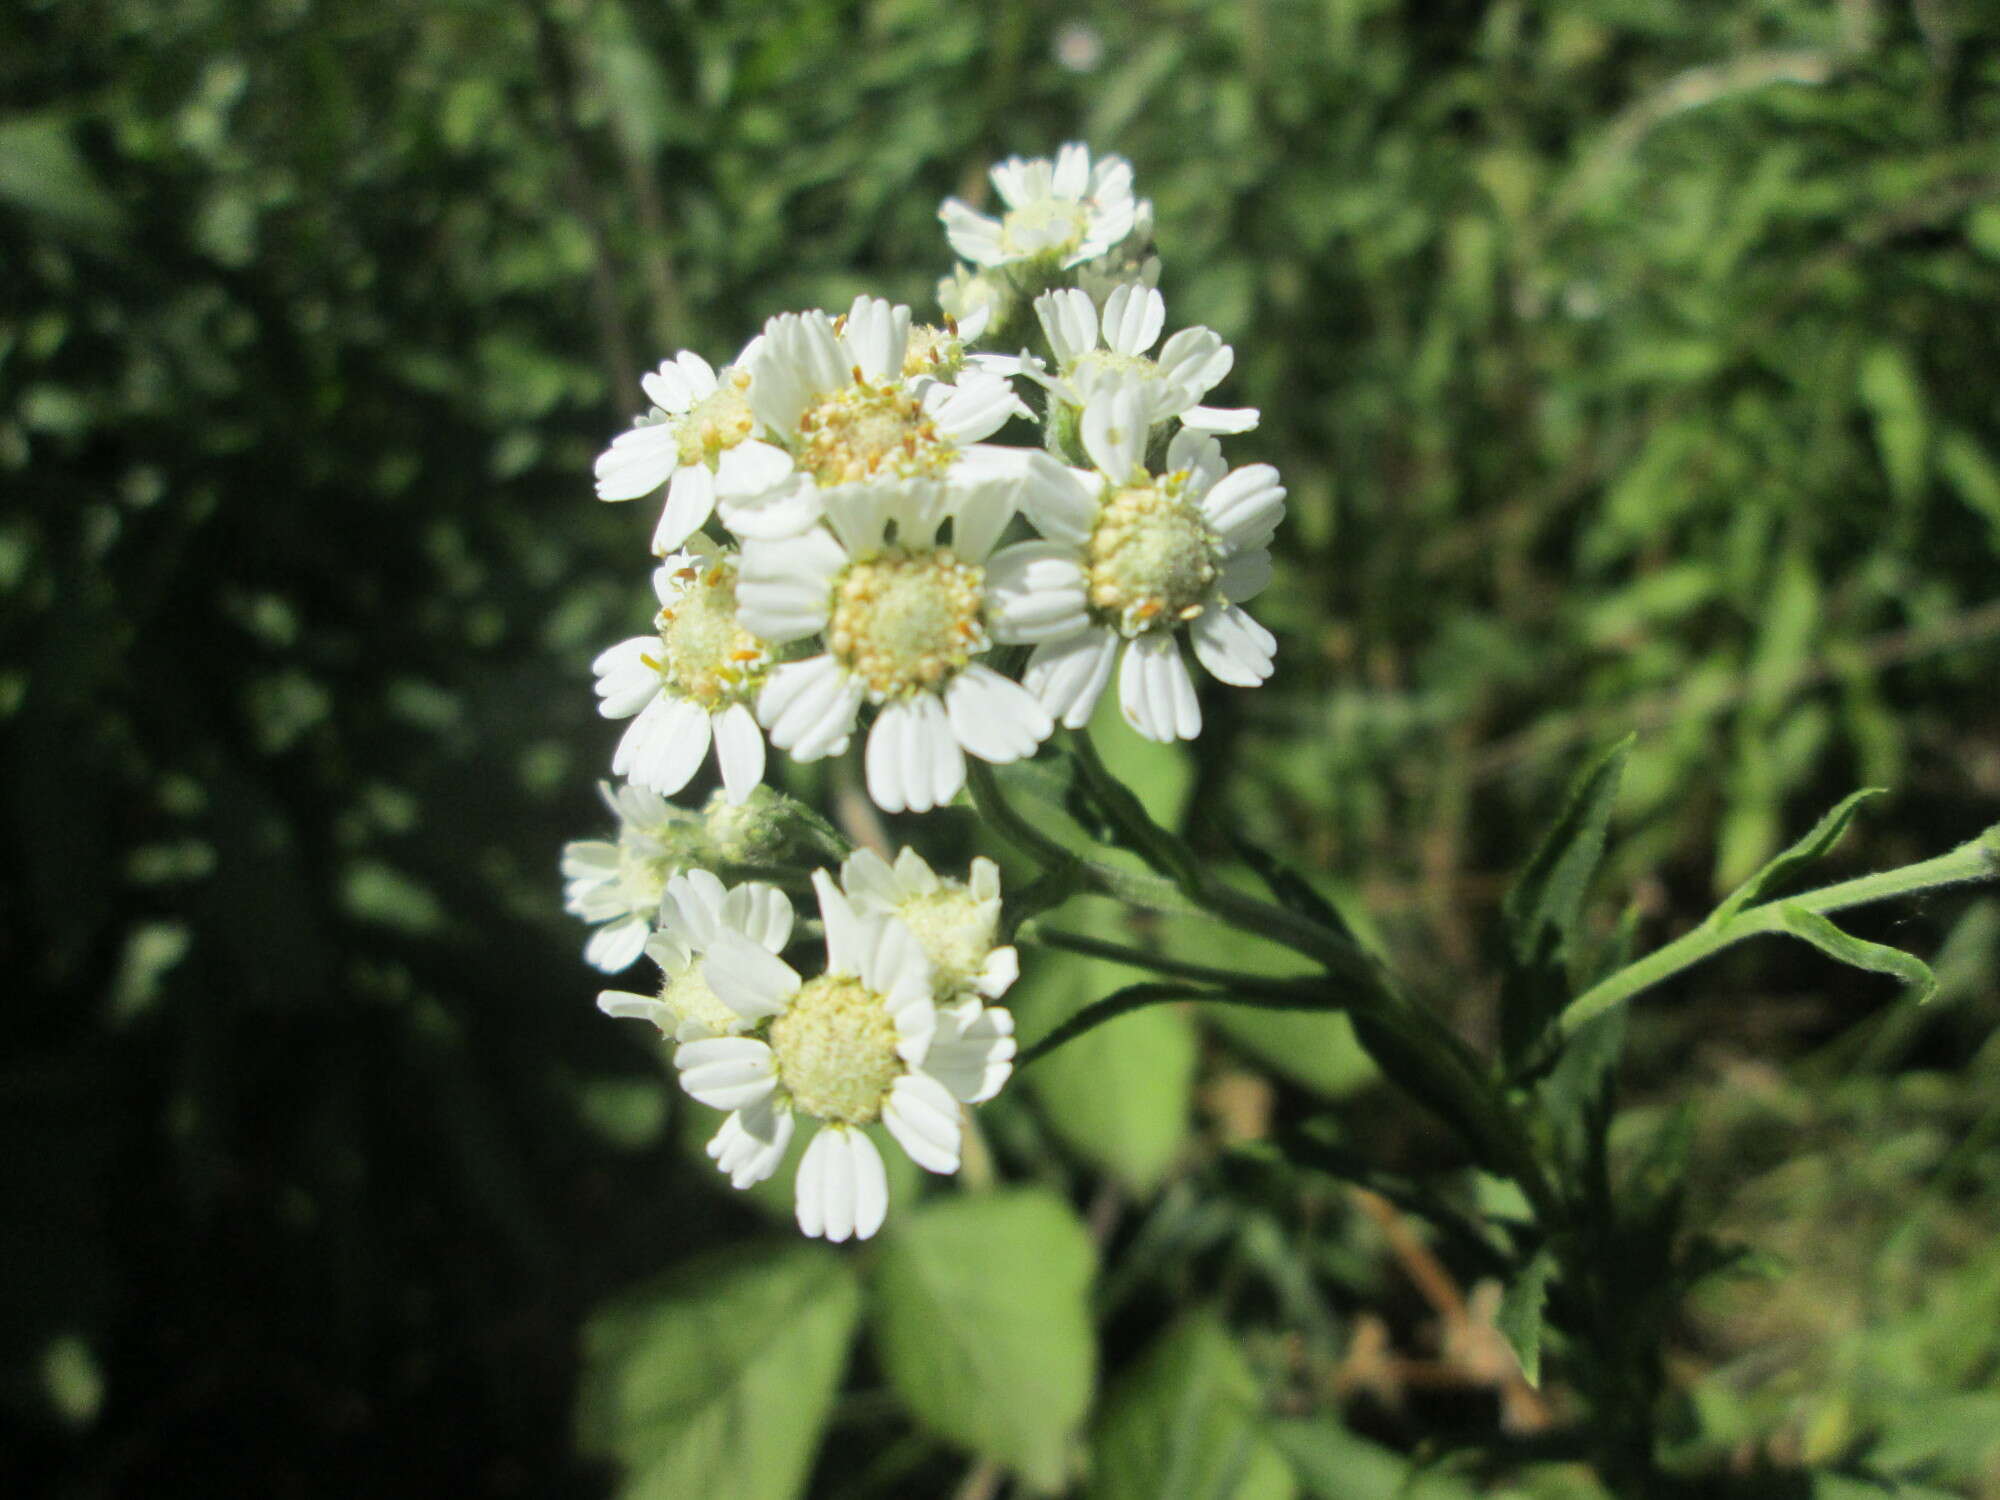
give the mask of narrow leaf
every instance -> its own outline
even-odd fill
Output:
[[[1309,884],[1304,877],[1243,835],[1230,831],[1228,835],[1231,845],[1263,882],[1278,903],[1294,913],[1358,943],[1357,938],[1338,909]]]
[[[1018,1055],[1016,1072],[1051,1051],[1110,1020],[1148,1006],[1175,1001],[1197,1001],[1282,1010],[1325,1010],[1330,1008],[1322,990],[1301,990],[1296,1000],[1268,994],[1244,994],[1178,981],[1157,981],[1129,985],[1083,1008]]]
[[[1707,921],[1717,926],[1750,905],[1780,893],[1793,877],[1828,853],[1841,838],[1862,804],[1884,793],[1884,788],[1864,788],[1851,794],[1819,820],[1812,830],[1763,866],[1726,898]]]
[[[1904,950],[1859,939],[1837,927],[1829,918],[1793,903],[1780,906],[1778,916],[1782,930],[1813,945],[1826,955],[1852,967],[1897,977],[1912,989],[1914,1002],[1921,1004],[1937,991],[1937,980],[1927,964]]]
[[[1512,1348],[1529,1385],[1539,1388],[1542,1336],[1548,1285],[1556,1269],[1555,1256],[1547,1246],[1538,1252],[1506,1287],[1496,1317],[1496,1327]]]

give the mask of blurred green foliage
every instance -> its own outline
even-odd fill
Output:
[[[1294,505],[1266,615],[1284,640],[1273,684],[1213,701],[1200,750],[1130,763],[1145,798],[1226,859],[1232,823],[1312,869],[1471,1039],[1493,1045],[1498,895],[1580,757],[1636,727],[1602,890],[1630,891],[1649,934],[1684,923],[1855,784],[1897,789],[1842,858],[1857,868],[1939,850],[2000,817],[2000,406],[2000,30],[1956,0],[1573,0],[1401,7],[1377,0],[942,7],[925,0],[457,0],[20,0],[0,18],[0,796],[7,1043],[0,1057],[0,1481],[23,1495],[416,1493],[680,1495],[698,1471],[717,1495],[973,1494],[1000,1470],[1105,1495],[1589,1495],[1578,1469],[1534,1442],[1565,1396],[1507,1385],[1398,1240],[1332,1184],[1265,1173],[1245,1144],[1334,1102],[1345,1139],[1396,1170],[1462,1168],[1339,1036],[1295,1034],[1291,1017],[1134,1014],[1053,1058],[986,1114],[1002,1194],[899,1204],[875,1261],[788,1245],[691,1150],[654,1056],[596,1015],[553,870],[560,841],[591,832],[613,733],[590,712],[587,660],[644,618],[644,510],[589,501],[590,459],[637,405],[636,374],[683,345],[725,357],[770,313],[876,291],[924,304],[947,259],[933,210],[1000,155],[1079,138],[1129,156],[1156,208],[1173,319],[1213,324],[1239,351],[1225,398],[1265,412],[1238,451],[1280,464]],[[1907,918],[1898,946],[1946,949],[1941,1002],[1920,1015],[1803,950],[1743,956],[1634,1016],[1632,1152],[1685,1104],[1696,1197],[1791,1269],[1704,1312],[1671,1355],[1688,1449],[1781,1496],[1805,1462],[1841,1469],[1813,1494],[2000,1494],[1994,1408],[1993,908],[1942,901]],[[1046,1028],[1113,980],[1044,953],[1023,985],[1023,1028]],[[1422,1443],[1504,1450],[1406,1482]],[[971,1342],[955,1374],[915,1320],[931,1308]],[[1068,1300],[994,1336],[979,1331],[1031,1290]],[[1014,1289],[981,1250],[1075,1273]],[[1480,1267],[1440,1243],[1440,1268],[1475,1303]],[[1019,1339],[1062,1326],[1058,1381]],[[1202,932],[1119,933],[1201,958]]]

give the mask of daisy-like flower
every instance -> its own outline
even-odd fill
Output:
[[[1168,450],[1165,473],[1153,474],[1143,466],[1149,428],[1147,396],[1136,388],[1120,386],[1100,391],[1081,414],[1080,439],[1096,471],[1067,470],[1070,486],[1039,485],[1030,495],[1030,515],[1047,540],[1010,546],[988,569],[996,636],[1001,642],[1035,644],[1022,680],[1050,713],[1072,728],[1085,724],[1121,650],[1120,703],[1125,718],[1141,735],[1160,742],[1194,738],[1202,728],[1199,704],[1176,637],[1185,625],[1201,666],[1223,683],[1259,686],[1271,673],[1276,640],[1239,606],[1265,586],[1272,572],[1268,544],[1283,513],[1284,490],[1273,467],[1261,463],[1226,472],[1216,440],[1189,428],[1178,432]]]
[[[1000,870],[990,858],[974,858],[966,882],[939,876],[914,848],[903,847],[893,864],[866,847],[855,850],[841,866],[841,887],[860,912],[896,916],[910,928],[932,963],[939,1004],[971,998],[998,999],[1019,976],[1017,950],[997,942],[1001,905]]]
[[[700,768],[713,742],[727,798],[742,803],[762,781],[766,760],[764,739],[751,708],[770,662],[769,649],[739,622],[737,598],[738,559],[702,535],[694,535],[684,550],[665,559],[653,574],[659,606],[654,635],[631,638],[604,651],[594,662],[601,713],[608,718],[634,717],[615,753],[612,771],[664,796],[679,792]]]
[[[773,668],[757,709],[775,744],[803,761],[845,749],[864,701],[879,705],[866,745],[865,772],[870,796],[884,811],[926,811],[950,801],[964,784],[966,751],[995,764],[1028,757],[1054,726],[1030,692],[978,660],[989,648],[985,563],[1014,509],[1019,478],[1003,478],[956,490],[921,480],[850,486],[822,525],[794,538],[747,543],[741,571],[739,611],[746,627],[777,645],[819,635],[821,653]],[[953,528],[948,544],[938,538],[947,519]]]
[[[1214,433],[1240,433],[1254,428],[1260,414],[1253,408],[1223,409],[1199,404],[1233,367],[1233,349],[1211,330],[1201,325],[1182,329],[1167,339],[1156,358],[1149,355],[1165,326],[1165,301],[1156,288],[1129,282],[1110,291],[1100,312],[1088,293],[1075,287],[1051,291],[1035,299],[1034,308],[1059,367],[1053,378],[1023,364],[1022,371],[1041,382],[1074,413],[1111,385],[1126,384],[1140,392],[1149,427],[1177,418],[1187,428]]]
[[[727,927],[717,929],[700,963],[712,992],[754,1031],[683,1042],[675,1056],[682,1086],[695,1100],[730,1112],[710,1151],[739,1189],[775,1173],[801,1115],[819,1124],[800,1161],[795,1189],[796,1219],[803,1233],[837,1242],[874,1235],[887,1211],[884,1162],[864,1128],[879,1120],[915,1163],[937,1174],[958,1170],[962,1103],[992,1096],[1012,1065],[995,1056],[1012,1039],[996,1025],[961,1027],[934,1007],[931,965],[909,928],[894,918],[859,914],[824,870],[813,875],[827,944],[825,971],[808,980],[765,946]]]
[[[1105,255],[1127,240],[1138,218],[1139,206],[1133,197],[1131,163],[1113,154],[1092,163],[1087,146],[1072,142],[1061,147],[1055,160],[1012,157],[990,169],[991,180],[1006,209],[1000,219],[981,214],[957,198],[947,199],[938,211],[951,246],[961,258],[979,267],[1066,270]]]
[[[565,845],[560,866],[565,880],[565,909],[597,927],[585,945],[585,960],[601,971],[612,974],[626,969],[640,956],[652,932],[669,879],[703,841],[704,825],[700,815],[673,806],[649,790],[628,784],[614,790],[609,782],[600,784],[600,793],[619,825],[616,840],[578,840]]]
[[[599,456],[595,466],[598,498],[611,501],[639,498],[667,485],[669,493],[652,543],[655,553],[662,556],[682,546],[712,514],[718,499],[752,498],[783,482],[792,470],[787,454],[758,436],[750,398],[756,343],[719,376],[701,356],[685,350],[640,381],[653,406]]]
[[[1004,376],[973,367],[955,368],[951,382],[941,378],[948,364],[962,365],[966,331],[912,330],[910,308],[863,296],[838,320],[816,311],[780,315],[769,322],[761,339],[751,400],[759,424],[788,453],[792,482],[744,501],[723,503],[723,521],[744,538],[794,535],[811,524],[844,487],[896,479],[975,479],[1008,467],[1011,459],[982,443],[1014,416],[1029,414]]]
[[[658,906],[662,927],[647,940],[644,950],[662,969],[663,981],[657,996],[611,990],[599,993],[598,1006],[607,1016],[649,1020],[666,1036],[681,1042],[740,1034],[752,1023],[717,999],[704,976],[698,961],[725,928],[775,956],[790,942],[794,917],[790,902],[777,887],[750,881],[729,889],[709,871],[694,869],[672,877]]]

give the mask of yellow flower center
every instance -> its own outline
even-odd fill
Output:
[[[889,1088],[903,1070],[894,1022],[879,995],[847,976],[825,975],[806,982],[785,1012],[772,1022],[769,1037],[780,1080],[798,1108],[822,1120],[864,1125],[878,1118]]]
[[[918,477],[939,474],[950,464],[955,448],[939,435],[917,398],[894,386],[870,386],[858,380],[856,384],[810,407],[800,418],[798,466],[825,486],[889,476]]]
[[[661,608],[657,620],[661,643],[660,657],[646,659],[661,675],[672,692],[710,710],[727,701],[746,699],[758,684],[769,657],[766,647],[738,623],[736,607],[736,572],[732,561],[718,561],[704,565],[692,563],[678,574],[684,586],[675,601]]]
[[[700,963],[693,963],[679,976],[666,976],[658,997],[674,1016],[676,1027],[688,1021],[697,1022],[713,1035],[734,1035],[746,1029],[743,1019],[719,999],[706,981]]]
[[[849,566],[837,582],[826,640],[837,661],[864,683],[875,702],[936,688],[959,672],[990,643],[982,622],[983,568],[960,562],[949,548],[911,552],[896,548]]]
[[[929,894],[912,897],[898,904],[897,915],[906,923],[933,965],[936,996],[946,1000],[973,990],[994,947],[997,914],[959,885],[946,885]]]
[[[1175,474],[1153,482],[1116,489],[1105,498],[1087,548],[1089,599],[1099,616],[1129,638],[1155,629],[1170,629],[1201,614],[1217,577],[1216,538],[1195,503],[1186,496],[1183,475]]]
[[[1089,210],[1080,201],[1047,197],[1008,212],[1002,219],[1001,244],[1006,253],[1033,257],[1065,255],[1080,246],[1086,236]]]
[[[947,375],[958,367],[962,354],[955,325],[948,318],[945,326],[915,325],[910,328],[902,370],[906,378],[927,374]]]
[[[707,464],[712,467],[720,454],[751,436],[756,425],[747,394],[750,378],[745,371],[729,371],[710,395],[698,403],[678,422],[676,430],[680,463],[684,465]]]

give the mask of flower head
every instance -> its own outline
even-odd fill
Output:
[[[774,668],[758,700],[758,712],[776,744],[804,761],[840,752],[847,745],[864,702],[878,705],[864,760],[869,794],[885,811],[926,811],[951,800],[965,781],[964,752],[1001,764],[1030,755],[1054,726],[1029,692],[979,661],[990,647],[984,564],[1013,513],[1019,479],[1000,478],[961,488],[910,480],[851,486],[821,525],[797,537],[747,544],[741,580],[742,617],[750,629],[775,644],[819,636],[821,653]]]
[[[601,782],[600,792],[619,825],[615,840],[581,840],[566,844],[562,857],[566,909],[597,927],[585,946],[586,961],[606,974],[622,971],[639,957],[653,928],[669,878],[705,846],[702,818],[670,804],[654,792],[628,784],[615,789]]]
[[[681,546],[710,516],[718,499],[753,498],[783,481],[791,470],[785,453],[759,437],[750,400],[755,343],[719,376],[701,356],[684,350],[640,382],[653,407],[613,442],[596,463],[597,495],[604,500],[633,499],[668,485],[668,497],[652,544],[661,556]]]
[[[1179,330],[1152,356],[1166,321],[1164,297],[1153,288],[1132,281],[1111,290],[1100,311],[1087,292],[1074,288],[1051,291],[1036,299],[1035,310],[1058,365],[1058,373],[1050,378],[1025,365],[1023,370],[1046,385],[1052,394],[1075,412],[1101,392],[1121,383],[1138,390],[1149,428],[1177,418],[1184,427],[1214,433],[1239,433],[1255,427],[1259,415],[1255,409],[1220,409],[1199,404],[1233,367],[1233,349],[1211,330],[1198,326]]]
[[[1051,714],[1074,728],[1086,722],[1120,655],[1120,704],[1126,719],[1141,735],[1160,741],[1195,737],[1201,729],[1200,709],[1176,636],[1185,626],[1200,664],[1219,681],[1256,687],[1271,673],[1276,640],[1241,608],[1271,577],[1269,543],[1283,512],[1284,489],[1269,464],[1226,470],[1214,438],[1188,428],[1175,435],[1160,474],[1145,466],[1150,410],[1145,391],[1121,383],[1096,392],[1082,414],[1079,437],[1096,468],[1069,471],[1070,486],[1041,485],[1032,494],[1029,513],[1046,540],[1018,544],[995,555],[988,570],[997,640],[1035,645],[1022,680]]]
[[[794,914],[788,899],[774,886],[752,881],[728,889],[710,872],[694,868],[669,880],[660,909],[661,928],[648,939],[644,950],[661,968],[664,980],[657,996],[607,990],[598,996],[598,1007],[612,1017],[651,1020],[664,1035],[682,1041],[738,1034],[750,1024],[714,996],[697,961],[726,929],[776,955],[790,940]]]
[[[841,867],[841,887],[860,912],[893,915],[910,927],[933,965],[936,998],[941,1004],[974,997],[997,1000],[1019,976],[1017,951],[997,941],[1001,906],[999,868],[990,858],[974,858],[966,882],[938,876],[914,848],[904,847],[892,863],[870,849],[857,849]]]
[[[765,770],[765,743],[751,708],[772,660],[767,646],[743,627],[738,618],[736,556],[697,534],[683,551],[665,559],[653,574],[659,606],[654,635],[629,639],[604,651],[594,662],[601,713],[612,718],[634,717],[614,756],[613,771],[665,796],[682,790],[714,744],[727,797],[741,803],[761,781]]]
[[[1055,160],[1011,158],[991,168],[990,177],[1005,209],[998,219],[981,214],[956,198],[946,200],[939,213],[954,252],[975,266],[1066,270],[1106,255],[1132,234],[1138,214],[1130,163],[1118,156],[1103,156],[1093,165],[1087,146],[1071,142],[1060,149]]]
[[[737,1032],[682,1041],[675,1058],[683,1088],[699,1101],[730,1112],[709,1150],[739,1189],[775,1173],[801,1116],[820,1125],[799,1163],[795,1214],[804,1233],[837,1241],[873,1235],[886,1214],[887,1188],[882,1159],[864,1128],[879,1120],[917,1165],[938,1173],[955,1172],[959,1163],[960,1103],[991,1095],[1011,1068],[1011,1023],[954,1010],[943,1016],[932,1000],[933,971],[917,939],[899,919],[858,912],[824,870],[813,875],[826,939],[824,971],[807,979],[767,946],[738,931],[718,925],[699,962],[712,993],[740,1022]]]

